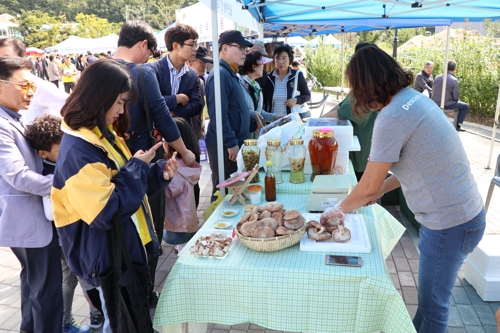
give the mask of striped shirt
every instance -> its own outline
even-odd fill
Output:
[[[171,95],[177,95],[178,93],[180,82],[183,75],[189,71],[189,67],[187,63],[188,62],[185,62],[183,67],[181,67],[180,71],[177,71],[175,67],[172,64],[168,55],[167,56],[167,62],[169,67],[170,75],[171,91]]]
[[[292,74],[290,68],[288,72],[282,81],[277,74],[277,70],[274,70],[272,75],[275,76],[274,91],[272,103],[272,113],[280,115],[287,115],[287,111],[286,108],[285,103],[287,99],[287,85],[289,77]]]

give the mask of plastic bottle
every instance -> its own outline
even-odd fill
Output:
[[[267,168],[267,172],[265,178],[265,189],[266,201],[270,202],[272,201],[276,201],[276,181],[272,171],[272,165],[273,165],[272,161],[267,161],[266,164]]]

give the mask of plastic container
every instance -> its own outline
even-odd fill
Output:
[[[260,152],[259,148],[257,144],[258,141],[255,139],[245,139],[244,142],[244,146],[242,149],[242,155],[246,171],[251,171],[257,163],[259,165]],[[258,171],[250,182],[251,183],[258,183],[260,180]]]
[[[272,173],[274,176],[276,185],[277,184],[283,183],[281,170],[282,168],[282,161],[283,149],[281,146],[281,140],[277,139],[271,139],[267,141],[267,145],[265,153],[266,155],[266,160],[272,162]]]
[[[311,181],[313,181],[316,175],[333,175],[335,167],[338,150],[338,144],[334,136],[333,130],[329,128],[323,128],[325,129],[313,130],[313,139],[310,140],[308,147],[311,163],[312,170]]]
[[[305,181],[304,169],[306,157],[306,149],[304,145],[304,139],[291,139],[290,142],[290,147],[288,151],[289,156],[290,174],[290,183],[304,183]]]
[[[250,199],[250,203],[254,205],[257,205],[261,203],[262,192],[262,186],[260,185],[252,185],[247,187],[248,195]]]

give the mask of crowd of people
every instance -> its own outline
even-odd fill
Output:
[[[121,28],[116,53],[70,57],[50,54],[48,63],[34,63],[26,56],[24,44],[14,39],[0,39],[0,246],[10,247],[21,264],[21,332],[83,333],[102,326],[105,333],[126,331],[113,319],[117,317],[114,290],[103,282],[116,258],[111,250],[112,234],[120,224],[132,263],[149,268],[149,276],[137,277],[139,284],[149,286],[134,306],[146,308],[155,305],[158,295],[153,292],[162,239],[180,251],[198,229],[197,209],[200,193],[198,183],[201,173],[199,141],[204,135],[212,174],[213,190],[220,183],[216,132],[223,132],[225,179],[236,170],[236,156],[245,139],[255,137],[264,125],[289,114],[295,105],[307,103],[311,97],[304,75],[295,61],[293,49],[288,44],[279,44],[268,54],[263,42],[250,42],[236,29],[221,33],[213,52],[219,52],[220,86],[215,86],[214,70],[206,73],[207,63],[214,63],[206,48],[198,45],[198,34],[192,26],[178,24],[167,30],[164,37],[168,53],[160,60],[149,62],[158,54],[155,32],[145,21],[126,21]],[[419,332],[446,332],[452,288],[463,259],[477,244],[484,233],[485,221],[483,206],[464,151],[456,133],[465,116],[454,77],[456,62],[449,62],[445,107],[461,109],[458,128],[452,129],[434,102],[409,87],[414,77],[375,45],[367,43],[358,47],[347,68],[352,93],[330,116],[352,119],[358,135],[363,137],[362,151],[353,162],[359,183],[348,197],[323,217],[343,217],[345,213],[372,202],[391,189],[402,186],[409,205],[422,225],[420,249],[419,305],[414,324]],[[71,316],[72,297],[79,281],[89,305],[90,327],[78,325]],[[423,71],[416,76],[415,90],[427,91],[432,100],[440,103],[440,77],[432,80],[432,62],[427,62]],[[216,127],[215,91],[220,91],[222,129]],[[211,120],[205,131],[203,115],[205,107]],[[274,61],[275,68],[269,74],[263,67]],[[58,89],[59,80],[63,81],[66,93]],[[153,332],[150,324],[142,333]],[[452,170],[448,164],[451,159],[456,163]],[[395,176],[385,179],[389,169]]]

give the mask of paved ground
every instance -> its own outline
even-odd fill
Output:
[[[417,297],[418,252],[416,245],[419,239],[417,231],[400,211],[398,206],[387,206],[386,209],[398,219],[408,229],[405,233],[389,257],[386,262],[395,287],[402,295],[410,315],[413,316],[416,310]],[[497,333],[494,313],[500,306],[500,302],[483,302],[472,287],[463,277],[463,270],[457,280],[453,294],[451,312],[448,333],[464,333],[474,332]],[[0,333],[19,332],[20,312],[19,273],[21,267],[9,248],[0,248]],[[459,133],[460,138],[463,143],[471,164],[471,168],[478,185],[481,194],[485,199],[490,181],[493,176],[493,170],[486,169],[491,140],[472,132],[480,132],[491,138],[491,131],[484,127],[466,123],[463,127],[468,131]],[[156,274],[157,290],[161,291],[162,286],[177,258],[171,246],[163,245],[164,251],[161,257]],[[249,323],[243,323],[231,326],[210,324],[207,333],[250,333],[277,332]],[[487,234],[500,234],[500,188],[494,191],[487,217]],[[204,169],[200,183],[202,190],[198,216],[202,224],[201,214],[208,205],[211,192],[210,177],[210,170],[208,164],[203,162]],[[88,306],[78,286],[73,304],[73,311],[75,319],[83,324],[88,323]],[[496,158],[500,153],[500,143],[496,142],[494,146],[491,169],[495,168]]]

